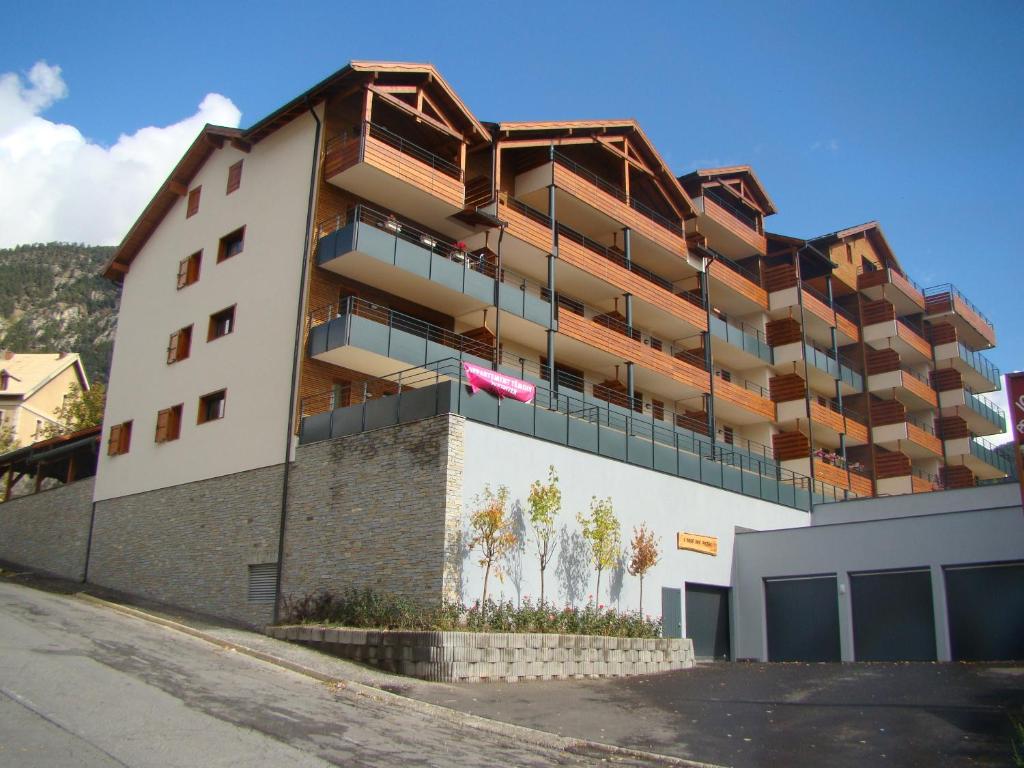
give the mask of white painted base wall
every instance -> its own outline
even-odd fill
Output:
[[[511,506],[521,511],[527,522],[525,545],[505,566],[508,573],[502,583],[492,577],[488,594],[515,601],[527,596],[536,601],[541,593],[534,535],[528,528],[527,498],[532,481],[546,480],[549,464],[557,467],[564,504],[556,526],[560,532],[559,550],[546,575],[546,598],[564,604],[584,605],[595,592],[596,572],[583,558],[581,528],[576,519],[577,512],[588,513],[591,497],[611,497],[621,526],[623,543],[628,545],[634,527],[645,522],[661,540],[662,559],[644,580],[644,613],[660,616],[660,587],[682,588],[685,582],[727,586],[732,582],[735,527],[760,529],[810,525],[809,514],[803,512],[469,421],[465,424],[465,450],[463,516],[465,526],[476,496],[482,493],[485,485],[509,487]],[[620,570],[602,574],[600,595],[594,598],[598,603],[633,610],[640,608],[640,580]],[[468,603],[481,597],[484,570],[478,565],[479,554],[474,552],[463,557],[462,597]],[[718,537],[718,555],[712,556],[676,549],[676,533],[683,531]]]

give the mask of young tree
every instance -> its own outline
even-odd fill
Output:
[[[504,486],[499,486],[496,493],[491,490],[489,486],[485,486],[482,499],[477,499],[477,509],[470,515],[470,550],[479,549],[481,556],[479,564],[485,567],[485,571],[481,604],[482,610],[486,610],[489,578],[492,569],[497,577],[502,579],[501,559],[518,544],[518,539],[513,530],[514,520],[507,509],[508,489]]]
[[[71,383],[61,406],[54,411],[55,423],[48,424],[43,431],[43,436],[47,438],[70,433],[101,424],[104,413],[106,392],[104,385],[97,383],[88,390],[84,390],[76,383]]]
[[[627,567],[628,572],[633,576],[638,576],[640,580],[640,598],[639,605],[641,615],[643,611],[642,603],[643,599],[643,582],[645,574],[660,560],[659,540],[655,539],[654,533],[643,522],[639,529],[634,527],[631,545],[630,561]]]
[[[591,548],[591,559],[597,569],[596,600],[600,602],[600,585],[601,575],[604,570],[614,566],[618,559],[621,551],[620,524],[614,514],[611,498],[600,500],[592,496],[589,518],[578,513],[577,518],[582,527],[582,533]]]
[[[14,427],[10,424],[5,423],[0,428],[0,454],[6,453],[12,451],[18,447],[18,441],[14,431]]]
[[[530,523],[535,535],[540,571],[540,602],[543,607],[545,600],[545,571],[553,558],[557,545],[556,533],[554,521],[561,508],[561,492],[558,486],[558,478],[554,465],[549,465],[548,481],[545,485],[539,480],[532,483],[528,499]]]

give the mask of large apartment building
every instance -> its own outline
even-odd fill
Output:
[[[277,464],[292,450],[287,434],[305,444],[385,423],[392,411],[453,412],[535,437],[800,508],[836,498],[930,491],[1005,476],[1012,467],[983,437],[1004,431],[1002,412],[981,394],[1000,387],[999,372],[980,352],[996,343],[991,322],[951,285],[922,289],[909,278],[875,222],[807,239],[771,233],[765,226],[776,205],[750,166],[697,170],[678,177],[632,120],[482,123],[430,65],[354,62],[246,131],[206,127],[116,252],[106,274],[124,283],[96,495],[104,499]],[[464,383],[466,362],[536,384],[533,403],[471,399],[456,385],[439,394],[438,383]]]

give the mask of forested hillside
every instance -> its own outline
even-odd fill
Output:
[[[17,352],[78,352],[81,356],[91,382],[106,382],[109,369],[120,287],[100,275],[101,270],[114,251],[112,247],[62,243],[23,245],[0,250],[0,347]]]

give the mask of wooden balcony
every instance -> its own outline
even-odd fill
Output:
[[[653,374],[659,381],[653,382],[655,391],[665,391],[666,381],[671,393],[681,398],[709,392],[709,377],[706,371],[689,361],[655,349],[606,325],[564,309],[559,310],[558,329],[560,335],[606,354],[610,359],[602,359],[589,367],[606,368],[615,361],[632,361],[641,369],[637,373],[638,388],[645,387],[642,376]]]
[[[338,136],[326,142],[322,176],[329,182],[367,199],[379,202],[404,215],[433,224],[463,209],[465,198],[465,188],[462,169],[457,165],[408,141],[387,129],[372,123],[365,123],[358,133]]]
[[[693,199],[701,213],[701,231],[708,235],[710,242],[719,250],[734,258],[739,258],[756,253],[765,254],[767,250],[766,236],[756,229],[756,223],[748,221],[732,211],[722,202],[706,194]]]
[[[930,319],[947,317],[949,322],[955,326],[960,337],[972,348],[985,348],[995,346],[996,340],[994,328],[988,319],[951,284],[925,289],[925,315]]]
[[[890,268],[864,272],[857,275],[857,289],[872,299],[886,299],[893,304],[901,315],[921,313],[925,310],[925,298],[922,290],[902,274]]]
[[[929,384],[905,370],[893,370],[884,372],[868,375],[868,391],[875,393],[890,394],[905,405],[913,409],[934,408],[938,407],[938,395]]]
[[[738,424],[775,421],[776,416],[776,407],[765,390],[745,382],[738,382],[724,379],[719,375],[714,380],[714,395],[716,403],[716,415]]]
[[[873,493],[873,484],[870,477],[853,471],[849,472],[843,467],[816,460],[814,464],[814,479],[851,491],[859,497],[870,497]]]
[[[708,276],[710,280],[716,281],[726,288],[736,293],[762,311],[768,309],[768,298],[767,291],[755,282],[752,275],[745,275],[728,263],[716,259],[708,266]]]

